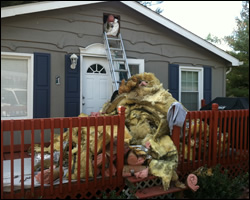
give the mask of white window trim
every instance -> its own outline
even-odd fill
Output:
[[[139,73],[144,73],[145,71],[144,59],[127,59],[128,63],[128,65],[138,65],[139,67]]]
[[[134,65],[138,66],[139,70],[138,69],[138,73],[143,73],[145,71],[144,60],[145,59],[128,59],[127,57],[128,66],[130,65]],[[119,72],[116,72],[116,77],[119,77]],[[117,64],[124,64],[124,62],[120,62]]]
[[[33,54],[21,53],[5,52],[1,52],[1,59],[3,58],[16,59],[20,59],[27,60],[28,62],[28,74],[27,79],[28,77],[27,84],[27,116],[19,117],[1,117],[1,120],[18,119],[32,119],[33,117],[33,91],[34,79],[33,81],[34,73],[34,68],[33,70],[34,62],[34,56]]]
[[[198,106],[197,111],[200,107],[201,109],[201,101],[204,97],[203,96],[204,91],[203,86],[204,78],[203,67],[192,67],[184,66],[180,66],[179,69],[179,98],[181,103],[181,100],[181,72],[184,71],[193,71],[198,72],[198,90],[199,94],[198,99]]]

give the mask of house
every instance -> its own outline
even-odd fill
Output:
[[[110,99],[112,92],[112,81],[103,40],[103,25],[108,14],[112,14],[119,19],[120,28],[130,68],[132,74],[147,72],[153,72],[162,83],[165,89],[169,89],[170,93],[190,110],[199,110],[201,99],[205,99],[207,103],[217,96],[224,97],[226,93],[226,66],[239,66],[241,62],[227,53],[164,17],[136,2],[132,1],[46,1],[15,6],[1,8],[1,119],[15,119],[77,116],[82,112],[89,114],[98,111],[103,104]],[[75,53],[78,57],[76,68],[72,70],[70,56]]]

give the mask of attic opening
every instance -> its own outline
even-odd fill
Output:
[[[112,21],[110,24],[108,21],[110,15],[114,17],[114,21],[115,19],[119,20],[117,21],[119,25],[118,34],[117,32],[116,37],[120,32],[120,16],[115,14],[109,13],[103,13],[103,32],[106,31],[106,32],[108,31],[104,29],[107,28],[109,28],[113,26],[113,25]]]

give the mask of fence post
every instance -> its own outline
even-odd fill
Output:
[[[124,143],[125,125],[125,107],[119,106],[118,110],[119,116],[118,134],[117,137],[117,168],[118,184],[123,184],[123,179],[122,174],[124,163]]]
[[[211,151],[212,155],[212,166],[214,166],[218,163],[216,162],[217,160],[217,136],[218,120],[219,113],[218,108],[218,104],[214,103],[212,105],[212,122],[213,120],[212,124],[213,128],[212,126],[212,145],[211,143],[212,149]]]
[[[177,149],[178,153],[179,151],[180,137],[181,131],[181,127],[175,126],[174,124],[172,132],[172,140]]]

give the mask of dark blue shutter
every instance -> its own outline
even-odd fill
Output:
[[[203,66],[204,68],[204,96],[205,102],[206,104],[210,103],[211,99],[212,85],[212,71],[211,67],[207,66]]]
[[[36,118],[46,118],[50,117],[50,75],[51,61],[50,54],[44,53],[34,53],[34,92],[33,113],[33,117]]]
[[[80,113],[80,62],[78,57],[76,69],[71,69],[70,67],[71,63],[70,56],[72,55],[65,55],[65,117],[77,117]]]
[[[168,79],[169,91],[175,99],[179,101],[179,65],[175,64],[169,64],[169,68]]]

